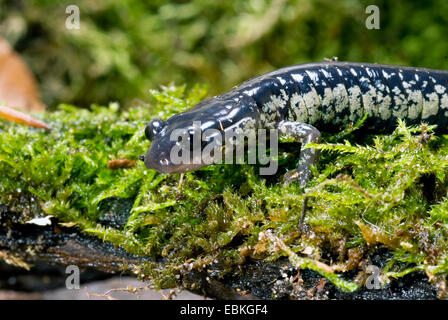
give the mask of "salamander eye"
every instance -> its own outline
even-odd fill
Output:
[[[149,124],[146,126],[145,130],[145,134],[148,140],[152,140],[154,137],[156,135],[161,132],[161,130],[165,127],[166,123],[165,121],[158,119],[153,119],[155,120],[151,120]]]

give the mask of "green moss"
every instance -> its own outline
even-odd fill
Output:
[[[51,133],[0,121],[0,201],[20,213],[22,223],[39,215],[51,214],[64,222],[74,222],[82,231],[118,245],[132,253],[155,257],[164,264],[148,263],[139,267],[142,275],[153,278],[159,287],[176,285],[182,268],[203,268],[209,264],[219,265],[220,277],[248,258],[274,260],[286,255],[295,266],[314,269],[343,290],[352,291],[358,287],[333,272],[354,269],[348,250],[364,250],[369,245],[381,244],[389,247],[393,254],[382,277],[400,277],[417,270],[423,270],[432,275],[446,275],[448,271],[447,257],[448,203],[446,192],[448,165],[446,136],[433,137],[428,127],[408,128],[401,121],[392,135],[366,136],[364,145],[353,145],[341,138],[351,139],[352,130],[326,137],[327,142],[314,146],[322,150],[322,157],[307,188],[303,190],[296,184],[285,186],[279,183],[279,177],[263,178],[256,174],[256,168],[248,165],[216,165],[185,174],[181,188],[179,184],[180,174],[165,175],[146,169],[141,160],[131,169],[109,170],[106,164],[110,160],[120,158],[136,159],[145,153],[150,143],[144,136],[145,123],[154,117],[166,118],[197,103],[205,94],[204,88],[196,87],[186,93],[184,87],[168,87],[153,93],[158,103],[152,107],[144,106],[121,112],[115,103],[107,107],[93,106],[89,111],[62,104],[56,112],[41,115],[54,127]],[[115,197],[132,199],[133,205],[125,223],[112,226],[103,223],[105,213],[100,210],[102,202]],[[306,221],[311,231],[299,235],[298,228],[304,196],[310,197]],[[285,151],[279,155],[283,165],[293,169],[297,157]],[[262,237],[268,230],[272,237]]]

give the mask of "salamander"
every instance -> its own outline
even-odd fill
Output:
[[[310,166],[318,162],[318,151],[312,148],[303,148],[310,142],[319,142],[321,137],[320,131],[333,132],[343,129],[351,123],[355,123],[367,115],[364,127],[379,133],[391,132],[396,127],[397,119],[403,119],[409,126],[423,122],[437,126],[435,132],[448,133],[448,71],[378,64],[343,62],[333,62],[311,63],[287,67],[256,77],[244,82],[225,93],[202,101],[189,110],[175,115],[166,120],[154,119],[145,128],[146,137],[152,142],[144,158],[145,166],[163,173],[174,173],[190,171],[208,165],[204,163],[188,163],[174,164],[170,159],[170,152],[177,142],[169,138],[174,129],[184,129],[193,133],[193,122],[200,121],[200,130],[214,128],[224,133],[229,130],[253,128],[278,129],[279,135],[293,136],[301,145],[298,168],[288,179],[291,181],[298,180],[303,187],[310,178]]]

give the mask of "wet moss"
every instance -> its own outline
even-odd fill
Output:
[[[56,112],[40,115],[54,128],[51,132],[0,122],[0,202],[19,214],[14,221],[24,223],[36,217],[52,215],[62,223],[73,223],[81,230],[135,254],[149,256],[162,263],[149,262],[137,267],[140,276],[153,279],[158,287],[167,287],[181,284],[182,275],[191,270],[206,270],[210,276],[221,279],[247,261],[270,261],[288,258],[293,267],[310,269],[331,281],[337,287],[346,291],[355,291],[365,280],[367,251],[386,247],[390,255],[381,273],[382,284],[410,273],[425,271],[430,280],[444,281],[448,270],[448,202],[446,192],[448,175],[447,140],[445,136],[433,136],[429,126],[410,128],[400,121],[391,135],[368,135],[356,145],[351,144],[353,133],[362,123],[335,135],[327,135],[323,143],[315,145],[323,153],[319,164],[313,171],[314,177],[304,190],[294,183],[284,187],[277,176],[268,178],[259,176],[255,167],[247,165],[217,165],[186,173],[179,187],[180,175],[165,175],[146,169],[138,157],[145,153],[150,143],[144,136],[145,124],[153,117],[166,118],[193,105],[205,97],[205,89],[197,86],[187,92],[184,87],[167,87],[153,93],[157,103],[122,111],[113,103],[106,107],[93,105],[89,111],[62,104]],[[282,170],[292,170],[298,157],[286,147],[280,154]],[[112,170],[106,165],[113,159],[128,159],[137,161],[135,167]],[[304,228],[300,233],[298,227],[305,196],[309,198]],[[357,276],[347,280],[343,275],[357,269]],[[116,206],[113,199],[126,198],[122,204]]]

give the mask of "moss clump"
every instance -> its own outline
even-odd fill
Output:
[[[141,274],[152,278],[158,286],[165,287],[178,284],[179,273],[186,269],[202,269],[211,264],[221,266],[215,277],[221,277],[249,258],[254,259],[275,260],[287,255],[294,266],[314,269],[343,290],[352,291],[360,285],[346,280],[336,273],[358,268],[368,248],[377,245],[387,246],[393,254],[382,272],[383,281],[422,269],[433,279],[444,279],[448,271],[448,201],[446,196],[448,175],[447,141],[444,136],[433,137],[430,127],[410,128],[400,121],[392,135],[364,136],[363,146],[339,141],[344,137],[353,139],[351,131],[326,137],[326,142],[314,146],[322,150],[322,156],[313,178],[304,190],[294,183],[288,186],[280,185],[278,176],[267,179],[257,175],[254,167],[247,165],[216,165],[186,174],[179,189],[180,174],[165,175],[146,169],[140,160],[133,168],[111,170],[106,166],[109,160],[123,158],[135,160],[146,151],[150,143],[144,136],[145,123],[155,116],[165,118],[195,104],[205,96],[205,89],[198,86],[187,92],[184,87],[169,87],[153,92],[156,102],[152,107],[142,106],[121,113],[116,103],[107,107],[93,106],[90,111],[62,104],[57,112],[43,115],[53,128],[51,133],[0,121],[0,201],[21,214],[20,221],[25,222],[39,215],[53,215],[61,221],[74,223],[83,231],[122,247],[131,253],[153,257],[163,264],[148,263],[140,267]],[[118,197],[130,199],[133,207],[121,223],[107,224],[101,208],[105,200]],[[280,167],[293,169],[298,155],[291,156],[286,146],[280,157]],[[309,197],[305,232],[297,232],[304,197]]]

